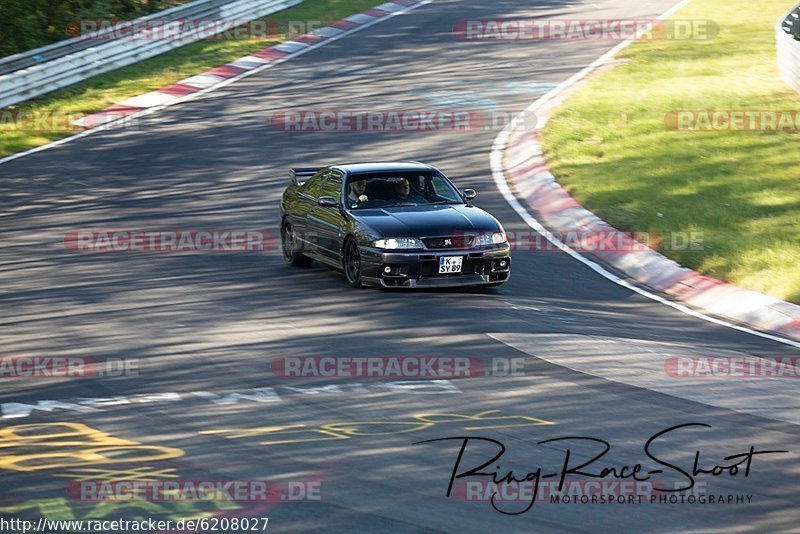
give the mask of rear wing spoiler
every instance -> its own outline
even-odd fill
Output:
[[[313,176],[323,168],[319,167],[294,167],[289,169],[289,177],[292,183],[297,186],[303,185],[309,178]]]

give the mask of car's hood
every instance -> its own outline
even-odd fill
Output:
[[[464,205],[419,205],[421,206],[394,207],[360,210],[353,212],[356,217],[376,234],[382,237],[431,237],[456,235],[467,232],[487,232],[500,230],[501,226],[494,217],[477,207]]]

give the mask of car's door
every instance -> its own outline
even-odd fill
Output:
[[[291,215],[293,226],[295,230],[295,238],[299,239],[305,252],[316,253],[318,246],[317,240],[314,229],[310,223],[309,218],[312,214],[313,209],[317,206],[317,202],[328,174],[328,170],[324,169],[318,173],[298,188],[296,208]]]
[[[345,217],[342,207],[342,190],[344,178],[344,174],[335,168],[327,172],[317,200],[322,197],[329,197],[336,200],[337,206],[323,207],[316,202],[308,217],[309,231],[315,235],[317,248],[315,252],[339,266],[341,252],[339,242],[342,232],[342,228],[345,221]]]

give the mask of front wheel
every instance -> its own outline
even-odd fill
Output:
[[[282,225],[281,232],[281,236],[283,257],[286,263],[290,266],[309,266],[313,263],[313,259],[309,258],[298,251],[297,240],[291,224],[287,221]]]
[[[343,265],[344,271],[348,284],[353,287],[362,287],[360,254],[358,245],[354,239],[348,239],[344,246]]]

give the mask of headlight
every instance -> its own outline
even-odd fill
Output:
[[[502,232],[491,232],[477,235],[473,242],[473,246],[479,247],[494,244],[503,244],[507,242],[507,238],[505,233],[501,231]]]
[[[386,239],[380,239],[372,243],[377,248],[390,250],[399,249],[420,249],[424,248],[422,243],[419,239],[413,238],[390,238]]]

